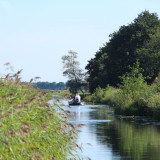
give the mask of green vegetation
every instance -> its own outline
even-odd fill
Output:
[[[110,40],[96,53],[95,58],[91,59],[86,67],[88,74],[89,89],[92,94],[84,99],[96,103],[104,103],[113,106],[116,114],[140,116],[149,116],[160,120],[160,62],[160,21],[156,13],[149,13],[149,11],[145,11],[141,13],[135,18],[133,22],[126,26],[121,26],[119,30],[110,35]]]
[[[148,116],[160,120],[160,96],[159,87],[160,83],[159,79],[160,77],[157,77],[155,82],[151,85],[148,85],[145,80],[145,79],[142,74],[142,70],[143,69],[139,68],[139,63],[137,62],[132,69],[130,73],[127,73],[121,77],[122,81],[122,82],[118,89],[114,88],[110,86],[106,87],[105,89],[98,87],[92,95],[86,97],[85,100],[90,101],[96,103],[100,103],[107,104],[113,106],[116,114],[118,114],[130,116]]]
[[[64,76],[68,77],[69,81],[68,79],[67,86],[68,86],[71,93],[74,94],[78,93],[79,89],[83,94],[84,96],[84,87],[85,89],[87,85],[86,78],[86,73],[81,69],[80,68],[79,64],[81,64],[77,61],[77,57],[78,53],[73,51],[69,51],[67,55],[62,56],[62,60],[64,72],[63,73]]]
[[[61,112],[57,112],[57,106],[50,106],[47,102],[52,96],[52,92],[46,91],[37,90],[31,87],[30,84],[20,83],[19,72],[16,74],[10,77],[9,74],[4,78],[0,78],[0,98],[1,96],[0,105],[0,130],[1,128],[0,137],[0,159],[13,159],[17,160],[30,159],[50,159],[65,160],[68,156],[72,156],[74,160],[74,155],[72,155],[72,151],[75,145],[74,140],[76,136],[75,129],[72,125],[68,123],[66,118],[69,113],[62,110]]]
[[[50,83],[48,82],[36,82],[32,83],[33,87],[36,88],[37,88],[45,90],[62,90],[66,88],[67,87],[66,83],[62,82],[57,83],[55,82]]]
[[[104,89],[100,87],[97,88],[93,94],[88,95],[85,97],[85,101],[89,102],[98,103],[112,105],[113,103],[115,94],[118,92],[118,89],[116,89],[112,87],[108,86],[108,87]]]
[[[62,97],[63,98],[69,98],[71,95],[70,91],[66,90],[63,90],[59,91],[51,91],[53,95],[57,95]]]
[[[151,84],[157,76],[160,71],[160,44],[159,46],[160,40],[160,21],[156,13],[149,13],[148,11],[144,11],[138,15],[138,17],[134,19],[134,21],[126,26],[121,26],[118,31],[116,31],[110,35],[110,40],[96,53],[94,58],[90,60],[86,67],[89,77],[88,76],[89,88],[92,94],[99,85],[102,88],[106,88],[107,84],[116,88],[120,82],[121,83],[122,79],[120,77],[126,73],[131,71],[130,66],[132,67],[134,63],[138,60],[140,64],[140,67],[144,70],[143,75],[145,77],[150,77],[150,79],[145,79],[146,82]]]

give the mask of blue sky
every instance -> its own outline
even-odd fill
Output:
[[[160,18],[160,0],[25,0],[0,0],[0,71],[0,75],[6,74],[4,64],[6,62],[10,62],[13,67],[15,72],[18,70],[23,69],[22,76],[22,80],[27,81],[36,76],[41,77],[40,81],[59,82],[68,80],[63,75],[61,57],[66,54],[71,50],[78,52],[78,59],[83,69],[87,65],[87,61],[94,57],[95,54],[101,46],[109,40],[109,34],[110,34],[119,29],[120,26],[130,24],[143,10],[148,10],[151,12],[156,12]]]

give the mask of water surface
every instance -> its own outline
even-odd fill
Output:
[[[103,105],[85,105],[81,106],[72,106],[69,110],[73,112],[72,116],[69,120],[70,123],[75,124],[86,124],[80,130],[78,134],[78,138],[77,142],[82,148],[83,152],[79,151],[79,156],[80,154],[81,159],[88,159],[88,157],[93,160],[144,160],[142,159],[151,160],[160,160],[160,128],[159,123],[149,122],[141,122],[135,121],[131,119],[130,120],[118,119],[113,115],[113,111],[109,106]]]
[[[94,105],[72,106],[68,107],[68,102],[65,100],[61,102],[65,104],[63,108],[71,111],[72,115],[68,121],[73,124],[85,124],[85,126],[81,127],[79,133],[78,131],[78,135],[77,144],[82,147],[82,152],[79,150],[78,154],[81,159],[86,160],[90,159],[93,160],[160,160],[160,122],[156,122],[143,120],[136,121],[133,119],[126,120],[117,118],[114,116],[112,108],[106,105]]]

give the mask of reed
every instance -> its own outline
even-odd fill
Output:
[[[76,133],[76,129],[71,124],[67,123],[66,115],[67,115],[66,111],[58,112],[56,106],[51,106],[46,102],[52,98],[52,92],[47,91],[43,91],[37,90],[30,86],[32,79],[28,84],[20,82],[20,78],[19,76],[22,70],[13,75],[7,74],[4,78],[0,78],[0,132],[0,159],[4,159],[8,160],[10,159],[14,160],[33,159],[46,160],[50,159],[59,160],[64,160],[68,157],[72,157],[72,159],[76,159],[76,155],[73,155],[74,146],[75,146]],[[10,65],[7,62],[6,65]]]

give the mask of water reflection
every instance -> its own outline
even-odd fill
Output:
[[[137,160],[146,159],[151,160],[151,159],[155,160],[159,160],[160,158],[160,127],[153,124],[145,123],[137,123],[137,122],[114,119],[114,121],[115,122],[106,124],[102,123],[99,124],[95,124],[95,129],[96,127],[95,134],[99,137],[99,142],[103,144],[110,145],[114,154],[119,154],[122,160],[123,159],[133,159]],[[96,112],[95,116],[94,114],[90,114],[91,119],[92,118],[97,118],[97,115],[100,120],[103,116],[103,114],[98,114],[104,109],[100,108]]]
[[[116,119],[113,115],[112,109],[107,106],[97,106],[87,105],[85,106],[74,106],[70,109],[73,113],[72,118],[68,120],[73,124],[76,123],[87,124],[81,128],[81,132],[79,132],[79,137],[77,143],[83,148],[83,153],[80,153],[82,159],[87,159],[88,156],[93,160],[144,160],[142,159],[151,160],[160,160],[160,126],[150,123],[141,123]]]

